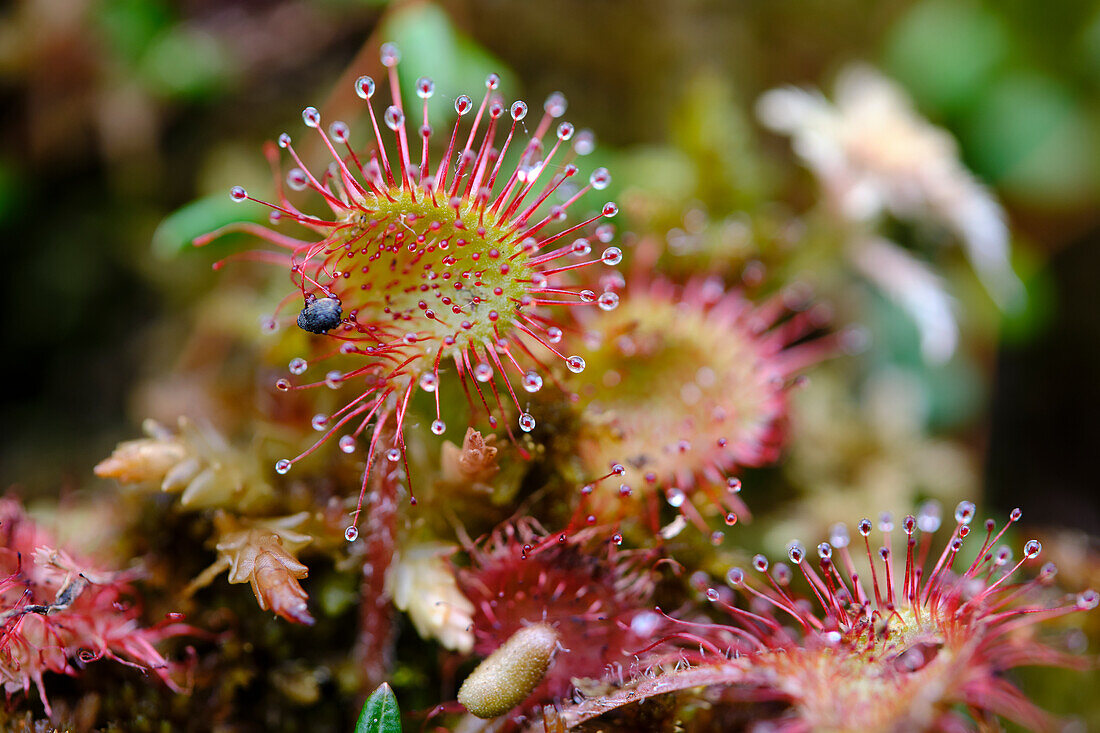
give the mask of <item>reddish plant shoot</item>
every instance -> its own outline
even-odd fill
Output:
[[[170,676],[170,662],[154,648],[162,639],[195,632],[190,626],[178,622],[181,614],[170,614],[163,624],[147,628],[140,625],[141,612],[128,580],[133,574],[95,571],[90,564],[56,547],[54,539],[29,519],[16,499],[0,499],[0,566],[0,681],[9,697],[19,691],[26,693],[34,683],[47,715],[52,715],[43,677],[48,672],[76,676],[85,665],[104,658],[153,673],[175,692],[184,691]]]
[[[612,298],[576,284],[575,271],[618,263],[618,250],[577,258],[584,230],[618,211],[613,202],[578,223],[562,223],[588,192],[604,190],[611,180],[606,168],[595,169],[582,186],[572,183],[579,171],[573,160],[594,148],[591,133],[577,133],[569,122],[554,123],[566,110],[565,98],[555,93],[546,102],[543,115],[526,143],[519,142],[529,107],[519,100],[507,107],[498,94],[499,76],[490,74],[480,104],[463,94],[453,103],[458,116],[440,155],[427,110],[436,89],[427,77],[416,81],[417,101],[407,108],[398,84],[398,50],[386,43],[380,53],[388,74],[392,104],[377,110],[376,82],[366,75],[355,82],[356,93],[364,100],[373,135],[368,153],[355,150],[347,124],[334,120],[326,128],[317,109],[307,106],[302,119],[332,155],[326,169],[313,171],[303,163],[288,133],[277,140],[294,164],[284,179],[292,191],[310,192],[326,207],[323,216],[305,212],[290,200],[277,174],[275,201],[259,201],[237,186],[230,193],[234,201],[254,201],[270,208],[272,225],[295,223],[311,234],[301,238],[249,223],[234,224],[195,240],[200,246],[229,231],[252,233],[275,247],[276,251],[246,252],[226,259],[258,260],[286,267],[297,290],[282,303],[301,302],[297,325],[328,340],[332,348],[316,359],[295,358],[289,368],[294,377],[339,354],[360,359],[352,368],[300,383],[281,378],[276,385],[281,391],[357,384],[362,392],[332,415],[318,415],[312,424],[323,436],[297,458],[279,460],[275,469],[281,474],[333,437],[348,454],[366,441],[366,465],[361,492],[347,536],[355,540],[368,477],[378,459],[403,463],[412,496],[403,433],[410,401],[417,388],[434,395],[437,410],[430,430],[438,436],[447,431],[439,410],[444,371],[452,364],[473,411],[479,402],[493,428],[502,420],[515,441],[506,413],[514,407],[520,431],[531,432],[537,424],[522,395],[537,392],[549,376],[548,360],[560,360],[573,372],[584,370],[586,360],[563,349],[564,330],[553,321],[551,308],[596,305],[607,308]],[[267,152],[278,172],[278,151],[272,144]]]
[[[612,679],[618,684],[629,678],[636,661],[632,653],[667,623],[650,607],[657,575],[649,565],[653,554],[617,549],[622,537],[597,526],[574,532],[548,533],[528,518],[499,527],[487,540],[477,544],[466,542],[472,565],[456,570],[459,588],[473,604],[474,652],[487,658],[521,630],[535,624],[546,624],[556,634],[559,646],[554,664],[516,710],[516,716],[531,712],[537,705],[570,699],[574,694],[574,679]]]

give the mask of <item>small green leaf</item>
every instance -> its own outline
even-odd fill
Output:
[[[365,703],[356,725],[355,733],[401,733],[400,714],[397,701],[392,689],[387,683],[383,683],[369,697]]]
[[[152,250],[155,256],[164,260],[172,259],[192,250],[192,243],[195,238],[232,222],[251,220],[260,221],[264,211],[259,207],[243,208],[224,193],[217,193],[191,202],[165,217],[155,231],[152,240]],[[223,256],[225,252],[216,248],[211,251],[218,252]]]

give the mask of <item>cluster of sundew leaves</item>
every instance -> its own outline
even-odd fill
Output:
[[[369,262],[384,261],[388,255],[398,253],[381,246],[375,257],[365,249],[356,253],[359,244],[377,237],[384,243],[389,239],[396,243],[407,243],[416,263],[422,265],[432,272],[457,264],[464,264],[456,257],[454,262],[447,262],[447,256],[438,256],[438,251],[428,252],[429,244],[421,252],[416,248],[434,237],[441,237],[449,242],[453,239],[456,248],[466,229],[452,224],[449,229],[446,221],[431,218],[442,206],[432,199],[432,208],[428,208],[426,195],[434,192],[432,186],[423,187],[417,199],[417,187],[423,177],[414,163],[410,163],[407,148],[401,156],[404,144],[404,112],[390,114],[388,109],[384,121],[398,136],[398,164],[392,167],[387,165],[384,157],[380,167],[376,157],[372,157],[365,167],[357,160],[353,161],[363,176],[363,184],[370,186],[370,194],[376,207],[368,217],[361,211],[357,218],[353,213],[329,222],[314,219],[293,210],[298,222],[316,228],[326,235],[326,239],[312,245],[310,249],[300,252],[301,245],[296,243],[292,249],[295,253],[289,261],[292,265],[292,277],[298,287],[304,306],[297,318],[300,327],[312,332],[325,334],[337,329],[334,336],[341,337],[340,330],[344,332],[343,344],[338,351],[346,357],[380,357],[395,361],[397,357],[410,359],[379,379],[378,374],[386,370],[364,371],[369,387],[390,380],[399,384],[384,400],[375,417],[394,416],[399,427],[404,411],[400,396],[405,395],[405,404],[415,376],[419,375],[416,381],[423,391],[437,395],[440,382],[439,365],[443,357],[452,358],[461,375],[473,375],[472,385],[491,383],[501,362],[493,359],[492,351],[499,351],[498,329],[485,326],[486,322],[494,322],[493,314],[500,318],[499,310],[487,309],[489,303],[476,288],[486,287],[486,280],[476,281],[455,291],[465,291],[464,297],[432,293],[440,302],[421,305],[422,300],[417,299],[416,306],[429,322],[418,331],[405,331],[398,341],[386,341],[398,337],[399,328],[394,327],[387,330],[384,325],[370,324],[364,325],[355,309],[345,315],[346,300],[391,287],[383,269],[381,276],[370,271],[371,264],[366,264],[360,274],[350,270],[341,270],[340,258],[352,260],[363,254]],[[290,188],[312,188],[331,204],[334,198],[339,198],[342,205],[349,209],[363,205],[354,201],[354,193],[344,173],[350,173],[352,163],[347,160],[341,162],[333,150],[337,161],[325,177],[314,178],[303,165],[288,175],[287,182]],[[415,293],[403,293],[393,292],[381,300],[397,322],[403,320],[400,315],[407,311],[415,315],[415,311],[411,311],[411,300],[418,297]],[[464,331],[450,331],[446,321],[437,317],[436,307],[450,306],[453,316],[468,314],[475,319],[469,321],[470,327],[461,326]],[[461,216],[462,205],[475,189],[473,172],[481,165],[481,152],[477,152],[467,163],[473,164],[470,180],[456,207],[453,194],[448,205],[454,210],[456,216]],[[529,280],[531,286],[551,285],[538,280],[539,275],[545,275],[550,269],[537,272],[530,265],[525,273],[518,264],[515,284]],[[582,302],[590,302],[593,298],[605,309],[613,308],[619,298],[609,289],[596,299],[595,293],[580,293]],[[344,144],[348,139],[348,129],[338,122],[330,126],[327,144],[332,148],[331,141]],[[541,386],[541,374],[534,369],[523,373],[520,364],[515,364],[522,377],[522,386],[529,392],[538,391],[530,388],[528,384]],[[500,233],[506,239],[509,234],[506,230],[489,222],[489,226],[477,226],[477,236],[490,239]],[[386,451],[386,457],[395,462],[404,457],[404,442],[398,429],[394,447]],[[525,306],[522,300],[526,291],[517,285],[514,293],[501,286],[495,296],[519,300],[518,306]],[[313,420],[313,426],[324,431],[341,418],[339,413],[334,416],[319,416]],[[329,371],[324,381],[331,386],[338,386],[350,378],[349,373]],[[559,343],[563,329],[551,326],[538,331],[552,343]],[[320,118],[316,110],[309,107],[303,115],[308,127],[320,129]],[[586,255],[591,246],[585,239],[572,242],[570,254]],[[339,446],[347,452],[354,452],[356,445],[355,438],[362,428],[353,435],[343,435]],[[293,361],[291,371],[296,374],[306,373],[312,362],[303,359]],[[519,426],[526,430],[524,418],[527,414],[515,399],[510,383],[504,382],[520,413]],[[600,259],[608,264],[616,264],[622,253],[613,248]],[[683,490],[668,491],[669,502],[676,506],[683,502]],[[430,84],[417,84],[422,98],[430,98]],[[433,433],[441,434],[446,429],[437,413],[437,423],[432,425]],[[361,79],[359,89],[370,89],[371,94],[360,94],[369,101],[373,93],[373,82],[369,86]],[[477,395],[481,395],[491,418],[491,423],[495,424],[495,417],[479,386]],[[287,218],[288,208],[274,211],[274,221]],[[233,200],[243,200],[249,197],[240,189],[234,189]],[[299,163],[287,136],[280,141]],[[420,366],[431,363],[433,368],[427,371],[418,371],[413,362],[419,362]],[[487,172],[493,165],[490,152],[482,169]],[[505,412],[494,387],[493,392],[501,415]],[[523,336],[510,343],[518,349],[526,340]],[[616,463],[612,474],[621,475],[626,469]],[[572,368],[579,357],[565,358],[566,363]],[[427,166],[428,149],[426,142],[422,166]],[[735,479],[729,479],[730,489],[740,485]],[[280,385],[286,389],[295,389],[287,380]],[[375,433],[371,446],[372,454],[379,434]],[[613,538],[615,544],[620,544],[621,536],[617,532]],[[515,105],[511,110],[514,122],[518,121]],[[291,461],[281,462],[279,468],[289,468]],[[431,349],[438,341],[442,341],[444,348]],[[366,425],[372,415],[368,414],[361,425]],[[456,175],[453,183],[457,188],[460,176]],[[348,413],[354,417],[362,416],[352,410]],[[478,351],[478,338],[485,352]],[[516,218],[512,223],[527,226]],[[471,270],[473,279],[482,276]],[[491,118],[494,109],[491,105],[488,112]],[[385,150],[379,137],[379,150]],[[260,236],[270,239],[272,232]],[[360,193],[367,194],[367,188],[361,188]],[[529,260],[521,260],[519,264],[529,264]],[[792,554],[799,555],[799,551],[792,548]],[[400,387],[404,387],[408,392],[400,393]],[[355,286],[359,287],[360,293],[354,293]],[[442,178],[444,184],[448,177],[444,174]],[[376,197],[381,192],[385,200]],[[533,429],[533,417],[528,424]],[[406,270],[400,274],[409,275],[410,271]],[[440,183],[437,175],[433,183]],[[597,240],[605,238],[597,233]],[[456,111],[463,112],[456,104]],[[460,162],[466,156],[460,154]],[[486,253],[492,259],[491,250]],[[395,106],[400,111],[399,101]],[[473,263],[479,259],[471,257]],[[593,263],[585,262],[573,266]],[[478,120],[482,116],[478,110]],[[533,355],[525,351],[533,360]],[[453,134],[451,148],[455,139]],[[389,187],[385,188],[387,178]],[[548,303],[536,303],[541,306]],[[491,206],[486,211],[492,212]],[[432,225],[439,225],[433,230]],[[466,341],[463,348],[463,337]],[[426,141],[430,133],[425,135]],[[353,155],[349,145],[349,153]]]
[[[804,381],[798,376],[805,367],[841,350],[835,335],[816,337],[827,321],[827,310],[809,306],[808,298],[792,287],[756,305],[739,288],[727,289],[718,279],[695,278],[682,285],[636,272],[617,310],[585,324],[590,334],[589,370],[572,381],[585,407],[585,426],[578,452],[592,473],[613,462],[623,466],[617,493],[605,489],[591,499],[592,509],[605,519],[637,511],[636,500],[660,490],[672,506],[705,531],[706,523],[692,501],[703,497],[731,526],[749,511],[739,496],[742,481],[730,473],[775,462],[786,436],[788,390]],[[720,543],[721,531],[713,536]]]
[[[369,477],[377,457],[404,463],[408,494],[413,495],[404,439],[406,413],[415,388],[434,394],[437,411],[430,430],[439,436],[447,430],[440,411],[441,371],[452,362],[472,411],[479,401],[494,428],[512,403],[522,432],[533,431],[537,422],[521,400],[513,381],[526,393],[538,392],[553,373],[545,358],[562,361],[571,372],[584,371],[585,359],[560,350],[567,331],[554,320],[552,306],[598,305],[602,310],[614,310],[620,298],[611,288],[601,294],[575,283],[572,273],[591,265],[618,265],[623,255],[617,246],[590,257],[592,242],[580,234],[599,220],[617,214],[616,204],[608,203],[587,220],[562,228],[568,210],[591,190],[603,190],[611,179],[606,169],[597,168],[582,187],[567,185],[579,170],[572,160],[593,150],[592,135],[576,135],[572,123],[558,123],[550,150],[543,146],[554,120],[565,112],[564,96],[550,95],[543,116],[512,167],[504,165],[529,109],[521,100],[507,108],[510,124],[499,150],[493,146],[507,109],[497,94],[500,78],[491,74],[479,107],[465,94],[454,101],[458,117],[440,161],[434,167],[428,105],[435,92],[433,81],[422,77],[415,86],[423,107],[419,163],[415,160],[397,74],[399,53],[390,43],[381,48],[393,101],[381,118],[395,137],[395,154],[389,153],[372,104],[377,84],[368,76],[356,80],[355,90],[365,102],[374,135],[374,150],[361,154],[351,145],[349,126],[336,120],[325,131],[316,108],[303,110],[305,126],[316,129],[334,161],[318,176],[301,160],[288,133],[278,140],[296,165],[285,176],[288,188],[318,194],[332,214],[324,218],[298,210],[278,183],[275,203],[254,200],[241,186],[231,189],[233,201],[255,201],[270,207],[272,224],[295,222],[314,234],[305,240],[251,224],[233,225],[196,240],[201,245],[226,231],[241,230],[256,235],[283,251],[244,253],[241,257],[286,265],[296,288],[283,305],[300,298],[299,327],[324,336],[331,349],[312,360],[297,357],[289,365],[293,375],[302,375],[312,366],[337,356],[360,358],[349,370],[329,370],[322,380],[300,384],[281,378],[276,385],[281,390],[359,383],[362,393],[331,415],[317,415],[312,424],[324,433],[317,443],[295,458],[278,460],[275,470],[281,474],[335,435],[343,452],[354,453],[361,437],[369,436],[363,484],[347,538],[354,541]],[[459,133],[463,118],[474,113],[464,144]],[[607,230],[594,234],[606,242]]]
[[[899,725],[970,730],[973,724],[952,706],[963,704],[979,721],[998,714],[1033,729],[1053,729],[1055,721],[1005,679],[1003,672],[1025,664],[1083,667],[1087,660],[1059,652],[1028,630],[1036,624],[1100,606],[1100,594],[1091,590],[1056,599],[1049,588],[1057,569],[1047,562],[1032,579],[1019,579],[1019,571],[1043,552],[1038,540],[1026,541],[1021,560],[1014,562],[1009,546],[997,544],[1022,515],[1017,508],[999,530],[993,520],[985,521],[985,535],[973,561],[955,567],[976,512],[973,503],[963,501],[955,510],[955,528],[938,556],[931,552],[933,536],[941,524],[938,504],[928,503],[900,523],[905,535],[905,567],[899,580],[890,542],[896,524],[888,514],[879,519],[883,545],[872,549],[873,522],[865,518],[858,523],[871,578],[863,576],[848,549],[851,540],[846,527],[838,523],[817,549],[820,571],[810,567],[810,552],[797,540],[788,546],[787,563],[771,563],[761,554],[751,560],[758,580],[736,566],[727,572],[728,585],[744,594],[748,607],[736,602],[729,587],[714,586],[703,572],[692,575],[691,583],[713,606],[729,614],[729,624],[657,610],[656,641],[637,651],[628,680],[575,692],[572,701],[542,708],[542,720],[528,720],[526,730],[565,730],[651,698],[710,687],[709,705],[769,701],[781,704],[775,709],[758,708],[754,718],[797,729],[839,729],[893,730]],[[811,593],[800,591],[793,577],[800,573]]]

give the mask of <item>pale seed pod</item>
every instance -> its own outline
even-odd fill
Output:
[[[543,679],[551,663],[554,651],[558,644],[558,633],[549,625],[542,623],[524,627],[517,631],[502,645],[479,664],[465,681],[459,691],[457,699],[471,714],[484,719],[500,716],[525,700],[534,689]]]

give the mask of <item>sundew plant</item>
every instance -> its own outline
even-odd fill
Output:
[[[41,491],[32,472],[0,500],[0,728],[24,731],[715,731],[1085,730],[1100,721],[1090,702],[1059,693],[1093,684],[1100,564],[1086,513],[1053,524],[1038,486],[1019,496],[982,480],[1005,407],[992,398],[999,338],[1023,344],[1043,327],[1042,253],[1024,224],[1037,206],[1020,188],[1037,159],[999,179],[982,155],[1023,128],[968,133],[989,110],[965,106],[997,81],[994,44],[962,43],[944,28],[1014,48],[1011,13],[919,1],[887,18],[889,50],[833,37],[841,10],[815,24],[779,11],[721,9],[709,24],[700,9],[573,8],[590,29],[570,32],[560,10],[483,2],[343,4],[164,8],[142,1],[104,5],[89,37],[114,40],[95,65],[104,155],[127,181],[119,156],[155,128],[182,166],[156,216],[116,218],[125,228],[159,218],[143,235],[138,270],[164,302],[155,316],[126,320],[128,420],[82,437],[87,462]],[[816,71],[747,40],[763,28],[786,28],[820,62]],[[913,76],[911,61],[943,37],[970,76],[928,62],[943,85]],[[709,40],[736,27],[750,75]],[[137,209],[162,194],[100,190]]]

